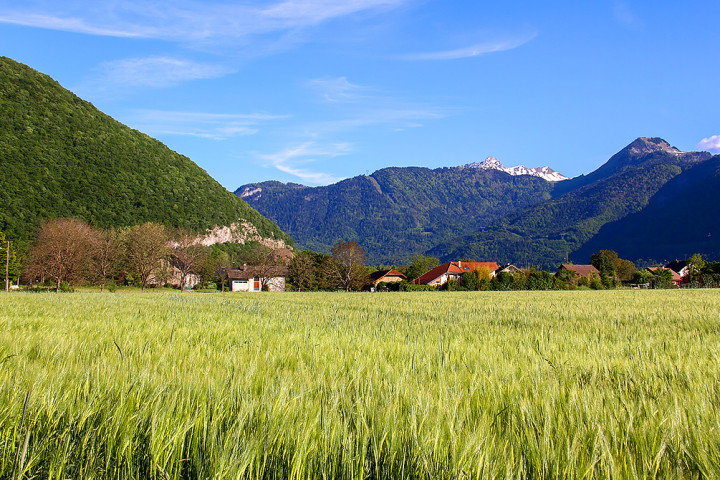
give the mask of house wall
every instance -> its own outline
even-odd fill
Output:
[[[247,292],[249,289],[249,282],[244,280],[232,280],[231,283],[231,291],[236,292],[243,291]]]
[[[231,285],[231,291],[236,292],[260,292],[262,287],[258,286],[256,290],[256,285],[261,285],[260,278],[252,278],[246,281],[244,280],[232,280]],[[266,284],[269,291],[285,291],[285,277],[274,277],[269,279]]]

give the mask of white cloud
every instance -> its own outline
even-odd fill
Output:
[[[336,183],[344,178],[327,173],[314,171],[301,167],[300,165],[317,161],[318,157],[332,158],[346,155],[350,153],[351,149],[351,145],[347,143],[336,143],[325,147],[319,146],[313,142],[309,142],[272,154],[260,154],[259,157],[269,162],[270,165],[279,170],[299,178],[305,182],[318,185]]]
[[[210,3],[191,0],[149,0],[142,2],[124,2],[112,0],[76,1],[59,2],[46,0],[26,0],[13,6],[0,6],[0,22],[40,28],[103,36],[154,38],[182,42],[213,39],[244,38],[248,36],[308,27],[337,18],[365,11],[396,7],[408,0],[294,0],[257,4]]]
[[[340,77],[327,77],[309,80],[306,84],[309,88],[315,91],[324,98],[327,102],[350,102],[357,101],[360,97],[362,93],[368,89],[362,86],[350,83],[345,76]]]
[[[305,124],[307,129],[318,134],[351,130],[371,126],[385,125],[394,130],[400,130],[422,126],[421,120],[437,119],[444,118],[452,113],[452,109],[406,102],[388,95],[377,94],[377,89],[352,83],[345,76],[314,79],[306,82],[306,86],[317,93],[333,107],[336,118],[326,121]]]
[[[276,18],[292,24],[309,25],[333,18],[347,15],[365,10],[383,7],[390,7],[401,4],[403,0],[289,0],[275,4],[268,8],[261,11],[261,16],[265,18]]]
[[[90,24],[84,19],[71,17],[61,17],[49,15],[26,12],[0,11],[0,23],[6,23],[45,29],[73,32],[92,35],[118,37],[149,37],[153,35],[153,30],[148,28],[137,26],[129,28],[125,27],[97,24],[94,25]]]
[[[407,60],[450,60],[480,56],[492,53],[510,50],[521,46],[535,38],[537,35],[534,33],[510,39],[503,39],[485,42],[462,48],[451,50],[411,54],[402,57]]]
[[[173,86],[186,81],[221,77],[233,72],[233,69],[221,65],[208,63],[201,63],[183,59],[167,57],[148,57],[144,58],[133,58],[107,62],[100,66],[101,74],[100,81],[134,87],[164,87]]]
[[[122,96],[129,91],[141,88],[163,88],[172,87],[188,81],[217,78],[233,73],[235,70],[224,65],[209,63],[205,63],[179,58],[153,56],[142,58],[131,58],[102,63],[97,67],[97,71],[72,89],[81,96],[89,98]]]
[[[197,112],[165,111],[155,110],[141,110],[132,115],[129,123],[140,130],[152,135],[168,135],[191,136],[215,140],[225,140],[230,138],[253,135],[259,132],[260,124],[287,119],[287,115],[273,115],[261,113],[245,114],[224,114]]]
[[[703,139],[697,144],[697,148],[717,154],[720,153],[720,135],[714,135]]]

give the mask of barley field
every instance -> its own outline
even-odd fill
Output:
[[[198,294],[172,292],[41,294],[0,294],[0,479],[174,479],[179,478],[266,479],[675,478],[720,478],[720,291],[685,291],[460,292],[371,294],[364,293]]]

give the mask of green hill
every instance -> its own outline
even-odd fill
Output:
[[[681,152],[660,138],[639,138],[615,155],[605,164],[590,174],[558,183],[551,200],[508,215],[481,232],[461,237],[432,249],[430,253],[445,259],[465,256],[506,262],[554,267],[568,257],[578,263],[588,263],[591,251],[581,248],[588,242],[608,223],[615,222],[642,210],[666,183],[705,162],[712,156],[706,152]],[[656,244],[653,239],[648,239],[641,247],[645,257],[655,255]],[[614,242],[594,243],[596,249],[611,248]],[[701,204],[696,204],[694,208],[702,215]],[[623,231],[617,231],[615,235],[623,235]]]
[[[720,202],[717,197],[720,190],[720,156],[716,156],[712,159],[694,166],[665,184],[650,201],[643,210],[606,225],[575,254],[579,257],[588,257],[601,248],[608,248],[616,251],[623,257],[650,264],[664,264],[676,258],[685,259],[697,252],[711,259],[720,259]]]
[[[712,157],[708,152],[681,152],[660,138],[638,138],[593,172],[566,181],[550,182],[526,175],[512,176],[499,171],[459,167],[430,170],[425,168],[386,168],[367,176],[359,176],[325,187],[311,187],[273,182],[245,185],[235,192],[291,234],[301,246],[327,252],[337,240],[356,240],[368,251],[370,262],[391,264],[404,262],[415,253],[425,253],[447,261],[461,258],[553,267],[568,257],[576,262],[585,263],[590,258],[585,244],[596,250],[621,245],[629,224],[624,222],[610,234],[602,235],[604,227],[641,212],[674,179],[688,178]],[[634,236],[640,244],[628,258],[663,258],[692,250],[676,236],[664,247],[660,245],[661,235],[643,236],[638,232]],[[696,219],[700,230],[715,231],[711,226],[720,224],[704,205],[712,200],[687,191],[674,197],[684,206],[679,215]],[[660,209],[646,224],[657,222],[662,214]],[[718,189],[703,188],[710,196]]]
[[[172,151],[160,142],[119,123],[62,87],[51,78],[8,58],[0,57],[0,206],[0,231],[5,231],[10,238],[21,242],[30,240],[43,218],[76,217],[100,227],[125,226],[151,221],[199,230],[241,221],[252,223],[261,236],[291,241],[278,227],[224,188],[191,160]]]
[[[369,262],[390,264],[407,261],[413,254],[423,252],[438,244],[468,233],[475,232],[506,214],[550,198],[553,184],[537,177],[527,176],[512,176],[501,171],[470,168],[442,168],[433,170],[426,168],[384,168],[368,176],[353,177],[329,186],[309,187],[272,181],[241,186],[235,193],[246,198],[251,205],[276,222],[296,240],[301,247],[326,252],[338,241],[355,240],[368,252]]]

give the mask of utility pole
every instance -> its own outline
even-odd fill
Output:
[[[7,241],[6,255],[5,284],[5,288],[6,292],[9,292],[9,271],[10,249],[10,241]]]

